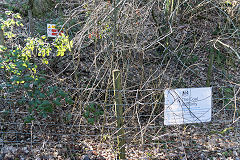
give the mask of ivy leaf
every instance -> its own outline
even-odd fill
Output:
[[[41,82],[45,82],[46,80],[47,79],[43,77],[39,77],[39,81]]]
[[[33,109],[33,107],[29,107],[28,110],[29,113],[32,113]]]
[[[94,120],[95,119],[91,118],[86,119],[88,120],[88,123],[93,124],[94,124]]]
[[[74,104],[73,100],[71,98],[67,97],[66,96],[65,101],[66,103],[70,104]]]
[[[61,89],[58,93],[58,95],[59,95],[63,98],[64,98],[68,95],[63,91]]]
[[[67,113],[65,120],[68,122],[72,119],[72,114],[71,113]]]
[[[90,114],[89,111],[85,111],[87,112],[84,112],[83,116],[86,118],[88,118]]]
[[[29,101],[29,105],[32,106],[34,105],[34,101]]]
[[[61,104],[59,100],[57,99],[52,102],[57,106],[60,106]]]
[[[48,105],[44,107],[44,111],[47,112],[52,113],[53,112],[53,108],[51,104]]]
[[[34,120],[36,119],[32,116],[28,116],[24,118],[24,124],[29,123],[30,123]]]
[[[42,93],[40,93],[39,96],[41,98],[46,98],[46,95]]]
[[[48,90],[47,96],[48,95],[49,96],[53,95],[54,91],[53,87],[49,87]]]
[[[90,109],[93,113],[94,112],[96,111],[95,104],[90,104]]]
[[[48,100],[44,100],[41,105],[43,106],[47,106],[52,104],[48,101]]]
[[[29,85],[30,87],[30,83],[24,83],[24,88],[28,89],[29,87],[30,89]]]
[[[102,115],[104,114],[104,111],[100,111],[99,114]]]
[[[23,80],[27,82],[33,81],[35,79],[28,74],[24,76]]]

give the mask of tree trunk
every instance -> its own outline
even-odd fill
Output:
[[[51,0],[29,0],[29,4],[31,8],[33,16],[39,17],[44,16],[52,7],[53,9],[54,4],[55,3]]]

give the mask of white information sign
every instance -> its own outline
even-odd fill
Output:
[[[169,89],[165,90],[164,94],[165,98],[164,119],[164,125],[174,125],[179,124],[196,123],[207,122],[211,121],[212,96],[212,88],[210,87],[206,87],[204,88],[193,88],[173,89]]]
[[[57,28],[56,30],[56,24],[47,24],[47,36],[50,37],[57,37],[57,36],[62,34],[63,32],[64,31],[59,32]]]

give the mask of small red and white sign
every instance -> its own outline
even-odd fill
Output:
[[[47,24],[47,36],[50,37],[57,37],[57,36],[62,34],[63,33],[64,33],[62,29],[59,33],[58,29],[56,29],[56,24]]]

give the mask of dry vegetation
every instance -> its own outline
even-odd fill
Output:
[[[93,0],[62,0],[56,2],[56,7],[51,10],[50,18],[34,18],[36,36],[46,31],[38,27],[58,21],[54,18],[61,16],[61,21],[69,35],[73,38],[74,44],[73,50],[62,57],[57,57],[53,54],[48,57],[49,65],[41,64],[38,56],[34,59],[40,64],[37,74],[43,75],[47,80],[43,87],[55,85],[62,89],[72,97],[74,103],[55,107],[53,112],[44,117],[36,113],[33,121],[25,124],[24,119],[28,114],[28,104],[17,104],[18,95],[25,95],[24,90],[13,93],[1,91],[0,108],[0,159],[83,159],[87,156],[91,159],[114,159],[117,154],[116,142],[117,133],[114,103],[112,71],[119,68],[122,78],[122,92],[124,107],[124,124],[126,143],[126,159],[236,159],[240,156],[239,119],[240,47],[240,2],[236,0],[182,0],[170,1],[169,6],[166,0],[117,0],[113,1]],[[163,126],[163,113],[164,105],[163,91],[167,88],[201,87],[212,86],[214,95],[212,123],[172,126]],[[16,32],[23,37],[28,37],[28,16],[22,19],[25,28]],[[16,44],[22,44],[26,43],[20,38],[6,41],[9,49]],[[85,114],[92,105],[96,109],[87,116]],[[8,77],[1,71],[1,84]],[[105,112],[104,114],[96,115],[98,109]],[[51,15],[59,15],[55,17],[51,19]],[[87,118],[93,118],[88,123]],[[7,9],[3,5],[2,11]]]

